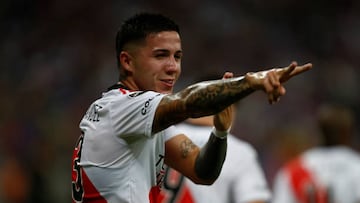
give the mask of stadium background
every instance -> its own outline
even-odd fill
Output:
[[[79,134],[78,123],[90,102],[101,96],[101,92],[118,80],[117,75],[114,42],[115,34],[122,20],[138,11],[160,12],[172,17],[180,25],[184,52],[182,77],[177,86],[177,90],[190,84],[194,78],[205,73],[231,71],[238,75],[264,68],[287,65],[294,59],[300,64],[312,62],[315,68],[286,84],[288,94],[277,104],[272,106],[267,103],[265,95],[259,92],[240,102],[238,117],[233,129],[235,134],[254,145],[259,153],[259,159],[271,184],[274,173],[284,161],[317,142],[317,131],[314,125],[314,113],[318,105],[325,101],[336,101],[350,106],[359,118],[360,110],[359,82],[360,78],[360,1],[342,0],[306,0],[302,1],[286,0],[262,1],[258,0],[196,1],[185,0],[179,1],[126,1],[44,0],[6,0],[0,2],[0,64],[0,108],[0,202],[12,203],[3,199],[7,195],[19,199],[31,199],[27,202],[50,202],[57,203],[70,202],[70,179],[72,150]]]

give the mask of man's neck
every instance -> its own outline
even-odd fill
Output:
[[[119,81],[118,84],[121,84],[128,88],[130,90],[139,90],[139,89],[135,82],[131,80],[121,80],[123,81]]]

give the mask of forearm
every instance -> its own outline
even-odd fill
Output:
[[[210,115],[217,113],[224,109],[230,105],[254,92],[254,89],[251,88],[249,84],[245,81],[244,77],[238,77],[234,78],[210,81],[198,83],[191,86],[180,92],[179,95],[185,99],[186,110],[191,113],[190,117],[198,117]]]
[[[160,103],[155,114],[155,120],[153,124],[153,129],[155,133],[177,123],[181,122],[188,118],[196,118],[211,115],[218,113],[227,107],[255,91],[253,90],[243,77],[236,77],[227,79],[208,81],[194,84],[175,94],[165,96]]]
[[[175,94],[165,96],[159,104],[155,114],[155,121],[153,124],[153,132],[157,132],[182,121],[188,118],[194,118],[216,114],[230,105],[247,96],[256,90],[263,90],[268,95],[268,99],[271,104],[279,101],[280,97],[284,95],[286,91],[282,84],[294,76],[311,69],[312,64],[306,64],[298,67],[296,62],[292,62],[288,67],[273,69],[257,72],[247,73],[245,76],[218,80],[204,82],[193,85]]]
[[[227,138],[219,138],[215,136],[213,132],[212,132],[207,143],[202,147],[199,153],[195,163],[195,171],[198,177],[202,180],[207,184],[212,184],[216,180],[220,173],[226,156],[227,144]]]

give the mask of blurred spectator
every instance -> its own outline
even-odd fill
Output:
[[[275,64],[283,63],[285,65],[296,57],[301,56],[298,63],[313,62],[315,68],[305,77],[288,83],[289,93],[282,101],[281,108],[274,107],[268,108],[257,95],[253,95],[240,106],[242,114],[235,127],[240,128],[244,132],[241,138],[250,142],[259,152],[259,156],[277,156],[261,145],[267,140],[277,140],[276,134],[270,139],[267,132],[270,126],[275,126],[284,121],[270,116],[273,111],[280,114],[279,118],[295,113],[301,117],[311,116],[313,108],[322,101],[332,99],[342,102],[352,107],[356,115],[360,115],[360,94],[357,93],[360,81],[360,1],[349,0],[341,1],[252,1],[248,0],[242,1],[229,0],[225,1],[192,1],[186,0],[174,2],[161,0],[151,1],[114,1],[92,2],[81,0],[46,1],[2,0],[0,4],[0,21],[2,29],[0,33],[0,72],[1,112],[0,117],[1,145],[0,152],[10,149],[18,149],[16,156],[19,162],[29,164],[41,150],[33,150],[43,138],[49,147],[52,160],[47,165],[47,170],[38,170],[35,174],[46,182],[45,192],[53,203],[70,202],[70,191],[68,181],[70,176],[68,159],[79,133],[78,126],[74,125],[81,117],[87,102],[99,97],[97,93],[114,83],[117,79],[116,59],[114,55],[113,40],[119,21],[130,13],[147,10],[168,14],[181,24],[182,30],[184,55],[183,62],[182,79],[184,83],[206,72],[219,71],[220,64],[229,68],[220,72],[231,71],[238,75],[261,65],[271,67]],[[0,168],[6,167],[2,163],[16,155],[8,153],[0,153]],[[269,162],[263,164],[267,170]],[[268,120],[259,124],[258,120]],[[37,189],[32,189],[33,193],[38,193]],[[108,80],[113,76],[114,81]],[[109,67],[113,66],[113,73]]]
[[[0,202],[9,203],[26,203],[30,202],[31,190],[31,182],[29,174],[25,167],[20,163],[22,162],[15,158],[10,158],[4,162],[0,171],[0,182],[1,186],[0,187],[1,191],[0,198]]]
[[[319,128],[322,136],[321,145],[312,148],[306,151],[296,158],[287,163],[278,173],[275,180],[273,202],[276,203],[308,203],[312,202],[317,203],[356,203],[360,202],[360,154],[352,149],[354,134],[355,121],[352,110],[340,105],[327,104],[320,107],[317,115]]]

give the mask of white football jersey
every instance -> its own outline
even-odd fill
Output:
[[[73,160],[72,185],[72,190],[73,202],[94,202],[98,203],[102,202],[115,203],[140,203],[151,202],[158,192],[164,175],[164,154],[165,149],[164,142],[172,136],[179,134],[175,127],[171,127],[156,134],[152,134],[152,127],[155,110],[160,101],[164,95],[151,91],[130,91],[123,88],[116,88],[103,94],[102,98],[98,99],[91,105],[80,123],[80,127],[82,134],[74,151]]]
[[[279,171],[275,178],[274,185],[274,194],[273,203],[299,203],[306,202],[329,203],[356,203],[360,202],[360,155],[351,149],[344,146],[340,146],[338,147],[320,147],[308,150],[299,157],[286,165]]]
[[[256,200],[261,200],[266,201],[270,200],[271,194],[269,189],[263,172],[257,160],[257,154],[254,148],[247,143],[238,139],[232,135],[228,135],[228,145],[226,157],[222,170],[218,178],[213,185],[198,185],[178,174],[173,170],[168,168],[166,174],[162,190],[160,203],[168,203],[172,202],[177,203],[190,203],[194,202],[199,203],[243,203]],[[192,125],[185,123],[183,123],[175,126],[192,140],[197,146],[202,146],[207,142],[213,127]]]

